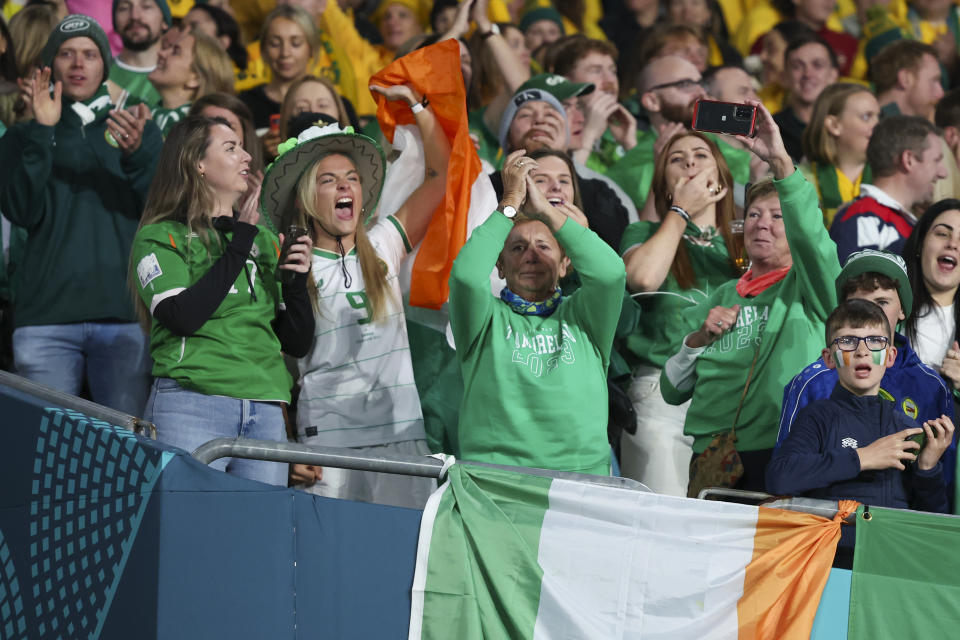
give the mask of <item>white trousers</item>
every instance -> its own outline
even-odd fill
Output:
[[[623,432],[621,440],[621,475],[639,481],[657,493],[685,497],[687,492],[693,437],[683,435],[684,420],[690,401],[678,406],[666,404],[660,392],[660,370],[652,367],[644,367],[636,371],[628,392],[637,416],[637,432],[633,435]]]

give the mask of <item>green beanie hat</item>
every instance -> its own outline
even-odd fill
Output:
[[[172,16],[171,11],[166,0],[153,0],[161,11],[165,23],[168,27],[172,25]],[[119,0],[113,0],[112,5],[112,14],[111,12],[115,26],[115,17],[117,6]]]
[[[111,51],[106,34],[97,22],[91,17],[79,14],[72,14],[67,16],[55,27],[41,53],[41,60],[45,66],[51,66],[60,48],[67,40],[79,37],[86,37],[91,39],[97,46],[103,59],[104,73],[103,81],[107,78],[112,60]]]

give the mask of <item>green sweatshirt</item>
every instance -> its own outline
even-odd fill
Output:
[[[681,288],[673,274],[669,273],[658,291],[635,294],[633,298],[642,309],[636,327],[624,341],[620,352],[625,353],[632,367],[643,364],[662,368],[669,357],[676,352],[684,335],[681,322],[664,322],[664,318],[678,318],[704,300],[721,285],[735,278],[723,237],[718,233],[707,247],[685,239],[684,241],[693,271],[697,279],[696,284],[690,289]],[[629,250],[646,242],[659,230],[660,222],[640,221],[627,226],[621,244],[621,253],[625,255]],[[697,235],[701,230],[691,221],[687,224],[686,235]]]
[[[653,129],[638,133],[638,144],[606,171],[606,175],[626,192],[639,210],[643,208],[650,190],[655,165],[654,144],[658,136]],[[725,159],[735,182],[744,185],[750,181],[750,163],[751,155],[748,150],[733,147],[719,136],[707,133],[708,137],[715,142]]]
[[[490,293],[489,275],[512,227],[512,221],[497,212],[473,232],[453,264],[450,285],[450,320],[465,386],[459,424],[460,455],[467,460],[608,475],[610,452],[606,437],[607,409],[606,371],[624,290],[625,272],[622,261],[596,234],[569,220],[554,234],[581,276],[582,286],[548,317],[520,315]]]
[[[27,239],[22,258],[11,283],[17,292],[14,310],[15,326],[24,326],[105,320],[135,321],[127,283],[129,253],[162,144],[161,134],[153,121],[146,122],[140,147],[129,156],[124,156],[107,135],[106,119],[109,111],[109,97],[104,93],[93,99],[96,119],[84,126],[69,100],[64,99],[61,119],[53,128],[31,121],[15,125],[0,140],[0,158],[13,159],[0,179],[0,210],[12,223],[26,229]]]
[[[797,170],[790,176],[775,183],[780,199],[785,230],[793,259],[793,266],[785,278],[753,298],[744,298],[737,293],[735,280],[720,286],[708,299],[683,316],[684,335],[697,330],[712,307],[741,305],[736,327],[705,349],[694,349],[684,346],[666,364],[661,374],[661,393],[669,404],[680,404],[692,397],[692,403],[687,413],[684,432],[695,437],[694,452],[701,453],[714,436],[731,428],[758,343],[759,350],[751,381],[736,428],[738,450],[748,451],[772,448],[776,441],[783,387],[810,362],[818,357],[824,345],[825,320],[836,306],[835,280],[840,271],[836,248],[823,224],[816,191]]]

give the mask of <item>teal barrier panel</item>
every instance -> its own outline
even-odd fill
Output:
[[[0,385],[4,440],[0,455],[0,639],[29,638],[264,638],[400,639],[406,638],[420,511],[320,498],[298,491],[260,484],[211,470],[183,452],[137,436],[124,429],[61,408],[51,407]],[[851,572],[833,570],[823,595],[812,638],[845,638]]]

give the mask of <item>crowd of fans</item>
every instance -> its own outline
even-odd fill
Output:
[[[593,474],[622,473],[663,494],[687,495],[692,465],[717,436],[733,430],[744,471],[736,487],[940,511],[951,510],[955,480],[954,402],[960,395],[960,87],[960,7],[950,0],[555,0],[249,0],[5,1],[0,26],[0,205],[3,245],[0,285],[0,366],[52,387],[155,421],[161,440],[189,450],[214,437],[258,437],[405,455],[445,452],[475,460]],[[465,118],[482,170],[475,193],[492,193],[451,270],[449,307],[435,317],[407,304],[405,269],[445,194],[452,147],[426,86],[381,85],[370,79],[394,60],[448,39],[457,43],[463,100],[454,109]],[[418,478],[230,460],[223,470],[277,484],[292,483],[327,496],[417,507],[430,495],[431,483]],[[418,181],[383,215],[377,205],[404,149],[391,149],[379,128],[376,99],[408,109],[416,132]],[[695,105],[701,99],[748,104],[756,109],[755,136],[691,131]]]

